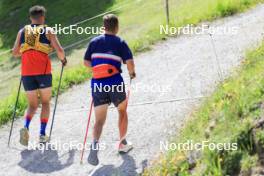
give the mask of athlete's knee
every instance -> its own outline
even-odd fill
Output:
[[[36,111],[38,107],[38,104],[36,103],[29,103],[28,108],[30,111]]]
[[[119,115],[122,117],[126,116],[127,114],[126,108],[122,109],[117,110],[119,111]]]
[[[126,113],[127,109],[127,101],[126,100],[124,101],[118,105],[118,109],[119,113]]]
[[[97,119],[95,123],[95,126],[102,127],[104,125],[105,121],[102,119]]]
[[[127,113],[126,108],[124,109],[119,110],[119,119],[123,119],[123,120],[127,119]]]
[[[46,101],[42,102],[42,107],[45,108],[49,108],[50,106],[50,102],[49,101]]]

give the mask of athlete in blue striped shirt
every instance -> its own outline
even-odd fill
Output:
[[[120,135],[119,152],[127,152],[132,149],[132,144],[126,140],[126,136],[128,123],[127,111],[126,110],[127,106],[126,91],[125,93],[124,82],[121,73],[122,73],[121,66],[122,63],[126,64],[131,79],[135,78],[135,68],[132,53],[125,41],[120,38],[116,35],[119,29],[119,24],[118,19],[114,14],[110,14],[103,17],[103,19],[105,30],[105,34],[99,36],[92,39],[87,50],[85,54],[84,61],[85,66],[92,69],[93,77],[91,83],[93,102],[94,100],[95,114],[96,118],[94,127],[93,132],[93,141],[88,159],[88,162],[93,165],[97,165],[99,163],[97,155],[99,147],[98,146],[98,142],[106,119],[107,109],[109,104],[113,103],[117,107],[119,114],[119,131]]]

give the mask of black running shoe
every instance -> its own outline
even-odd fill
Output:
[[[95,143],[91,144],[90,151],[90,153],[88,157],[88,163],[95,166],[99,164],[99,162],[97,154],[99,150],[99,146],[98,142],[93,142]]]

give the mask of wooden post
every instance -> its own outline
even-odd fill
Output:
[[[169,14],[169,2],[168,1],[170,0],[165,0],[166,14],[167,24],[168,26],[170,21]]]

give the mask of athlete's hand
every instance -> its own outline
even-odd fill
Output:
[[[65,66],[67,65],[67,61],[66,57],[62,60],[61,61],[62,65]]]
[[[132,79],[136,78],[136,73],[134,72],[130,73],[129,72],[130,79]]]

